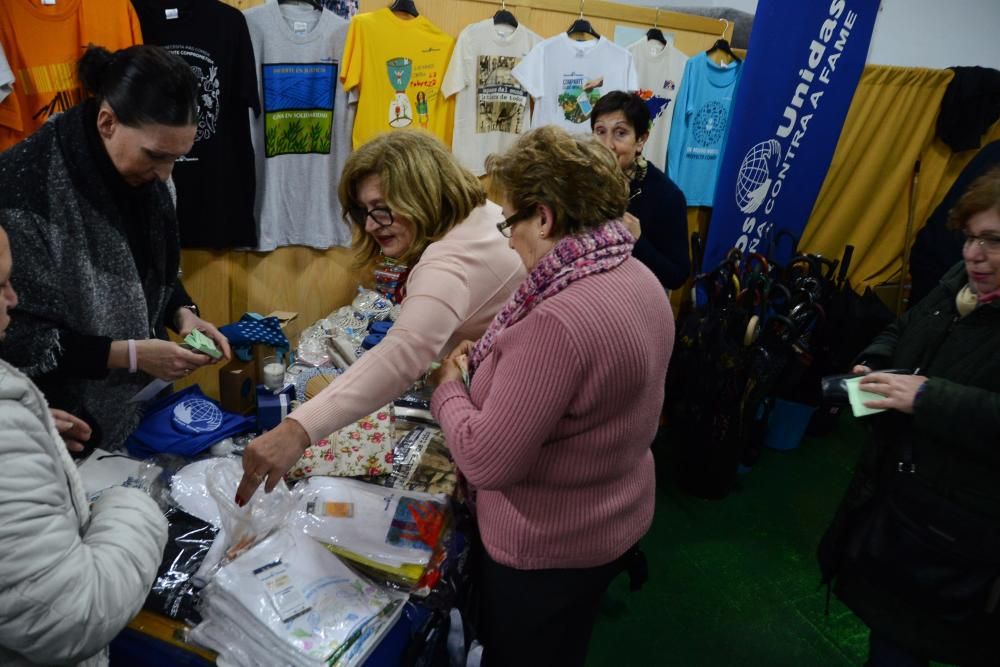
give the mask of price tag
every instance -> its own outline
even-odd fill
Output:
[[[311,611],[310,607],[301,593],[294,584],[285,564],[280,559],[255,569],[253,573],[264,586],[266,592],[283,623],[286,623]]]

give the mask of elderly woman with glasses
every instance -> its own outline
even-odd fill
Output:
[[[381,254],[411,266],[399,317],[383,341],[356,362],[330,386],[295,411],[277,427],[251,442],[244,456],[244,479],[238,491],[238,500],[248,500],[263,480],[270,491],[310,445],[369,413],[400,395],[461,340],[481,335],[524,276],[523,267],[495,228],[503,218],[500,207],[487,200],[485,190],[476,177],[463,168],[438,140],[422,132],[401,132],[384,134],[360,147],[347,161],[339,185],[339,199],[355,229],[360,260],[373,260]]]
[[[507,154],[491,156],[486,166],[493,183],[503,194],[504,221],[499,226],[529,273],[479,341],[458,347],[440,368],[431,406],[457,464],[475,494],[475,507],[485,552],[480,573],[482,597],[480,629],[486,665],[582,665],[601,597],[614,575],[641,560],[636,544],[649,528],[654,509],[655,479],[651,445],[657,430],[674,329],[669,303],[653,272],[632,256],[634,239],[622,222],[629,196],[628,184],[613,155],[591,136],[574,136],[550,125],[525,134]],[[463,380],[465,371],[472,376],[469,387]]]
[[[1000,170],[993,170],[974,181],[949,214],[951,226],[965,235],[963,261],[951,269],[936,288],[879,336],[862,355],[853,372],[864,375],[860,388],[879,396],[865,405],[887,411],[871,418],[873,444],[865,449],[847,493],[821,545],[820,560],[826,582],[835,579],[834,592],[871,628],[869,665],[927,665],[929,660],[962,665],[996,665],[1000,651],[1000,416],[1000,230]],[[906,374],[876,372],[888,368],[909,370]]]

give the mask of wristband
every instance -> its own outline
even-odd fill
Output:
[[[132,339],[127,340],[128,348],[129,373],[136,373],[138,369],[137,364],[137,360],[136,341]]]

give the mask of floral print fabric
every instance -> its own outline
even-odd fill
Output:
[[[312,476],[335,476],[344,477],[384,475],[392,471],[394,441],[394,427],[395,419],[392,404],[388,405],[323,439],[306,449],[301,458],[288,473],[288,478],[294,480]]]

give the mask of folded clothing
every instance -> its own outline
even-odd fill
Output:
[[[288,478],[294,480],[312,476],[339,476],[346,477],[367,475],[376,476],[391,472],[393,463],[394,415],[393,405],[389,404],[334,433],[307,448],[299,460],[288,473]]]
[[[218,529],[211,525],[179,509],[171,508],[166,514],[169,525],[169,534],[162,561],[155,580],[144,604],[144,609],[194,625],[202,620],[196,608],[199,598],[199,592],[192,579],[204,560],[215,539]]]

